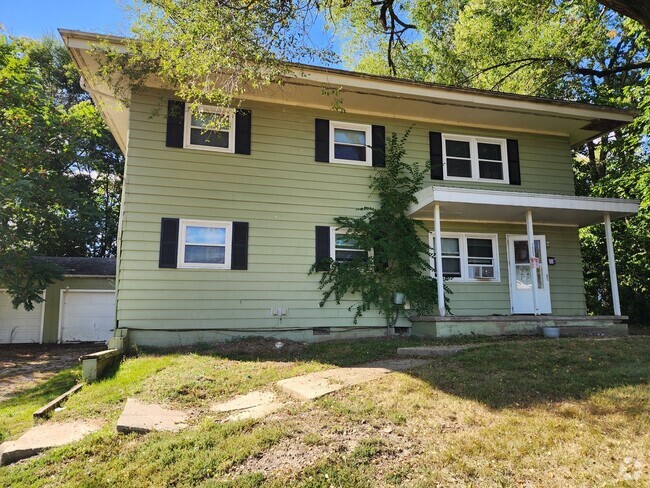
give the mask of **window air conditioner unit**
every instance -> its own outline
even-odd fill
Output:
[[[494,279],[494,266],[475,266],[474,269],[474,279]]]

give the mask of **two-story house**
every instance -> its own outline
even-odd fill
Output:
[[[205,129],[205,120],[190,113],[182,101],[153,81],[146,91],[132,92],[129,107],[120,107],[109,87],[96,77],[97,61],[90,51],[99,36],[75,31],[60,32],[84,78],[85,86],[99,107],[127,159],[119,234],[117,282],[117,330],[136,344],[169,345],[260,335],[310,341],[324,338],[366,336],[386,333],[385,318],[368,311],[355,326],[348,308],[355,300],[319,307],[318,277],[307,273],[317,258],[349,259],[357,250],[334,225],[334,217],[359,215],[359,208],[373,203],[369,189],[370,175],[384,167],[383,149],[387,133],[402,134],[411,126],[406,158],[423,164],[431,160],[431,173],[409,215],[426,223],[440,291],[444,280],[454,292],[449,301],[453,316],[445,316],[444,306],[435,317],[402,318],[396,326],[422,334],[439,336],[460,333],[534,332],[540,324],[595,326],[620,322],[610,220],[634,214],[639,206],[635,201],[575,197],[571,147],[633,121],[633,112],[607,107],[422,83],[316,67],[295,67],[296,76],[287,76],[283,84],[249,92],[222,130]],[[615,303],[612,317],[587,317],[578,233],[579,227],[602,223],[606,226]],[[345,112],[333,111],[323,88],[339,90]],[[203,106],[205,113],[225,110],[221,107]],[[107,37],[118,48],[124,39]]]

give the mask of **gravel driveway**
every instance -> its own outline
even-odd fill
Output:
[[[62,370],[77,365],[80,356],[105,349],[105,345],[101,343],[93,343],[91,344],[52,345],[0,345],[0,401],[6,400],[17,393],[46,380]]]

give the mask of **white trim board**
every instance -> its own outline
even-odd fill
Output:
[[[467,217],[472,220],[484,221],[491,220],[491,216],[498,215],[508,222],[517,223],[525,222],[525,211],[532,210],[535,223],[554,225],[562,224],[584,226],[601,223],[605,214],[609,214],[614,219],[636,214],[639,207],[639,201],[622,199],[583,197],[549,194],[538,194],[526,192],[485,190],[451,187],[430,186],[415,193],[418,203],[411,206],[406,214],[417,219],[431,218],[434,203],[440,205],[443,220],[462,220]]]
[[[482,224],[497,224],[520,225],[525,225],[525,220],[513,222],[514,221],[496,220],[478,220],[470,219],[442,218],[441,222],[461,223]],[[536,222],[535,221],[536,225],[548,227],[560,227],[577,228],[580,226],[576,224],[550,223],[550,224],[542,222]],[[416,219],[423,221],[434,221],[433,217],[419,217]]]

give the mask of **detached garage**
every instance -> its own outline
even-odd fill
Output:
[[[91,342],[104,341],[111,337],[114,329],[115,319],[115,292],[111,290],[90,290],[66,289],[61,291],[60,310],[59,338],[61,342]]]
[[[0,343],[4,344],[13,343],[40,343],[41,341],[44,308],[43,303],[35,305],[33,311],[27,311],[21,306],[15,310],[11,302],[11,297],[5,293],[5,290],[0,290]]]
[[[47,257],[47,261],[60,265],[64,270],[64,280],[54,283],[44,293],[45,303],[35,305],[34,311],[26,312],[22,306],[15,310],[11,304],[11,300],[4,290],[0,290],[0,344],[82,342],[105,342],[112,336],[115,322],[115,259],[107,258],[81,258]]]

